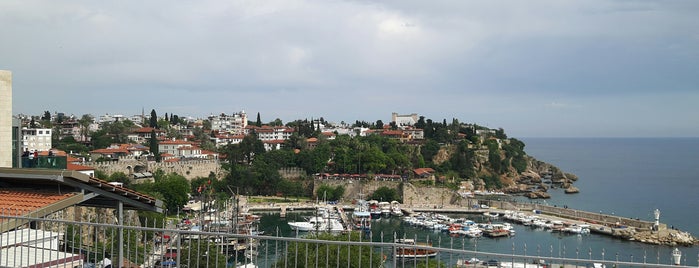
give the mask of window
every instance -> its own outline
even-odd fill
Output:
[[[43,131],[39,130],[38,133],[39,135],[43,134]]]

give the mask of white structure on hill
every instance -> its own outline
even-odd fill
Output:
[[[212,130],[221,132],[225,132],[233,134],[238,134],[242,133],[247,126],[248,120],[246,113],[242,110],[241,112],[232,114],[233,115],[227,115],[223,113],[219,115],[210,115],[208,118],[211,124]]]
[[[12,74],[10,71],[0,70],[0,167],[12,167],[12,154],[13,150],[12,127]]]
[[[416,124],[418,120],[418,116],[415,112],[409,115],[399,115],[399,114],[394,112],[393,114],[392,112],[392,122],[395,122],[398,127],[411,126],[415,125],[415,122]]]

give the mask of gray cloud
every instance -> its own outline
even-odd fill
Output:
[[[634,116],[649,117],[662,108],[662,114],[699,113],[698,108],[669,105],[661,107],[653,100],[670,96],[696,102],[699,79],[699,21],[695,19],[699,6],[695,1],[481,1],[207,1],[185,2],[159,1],[136,2],[128,1],[4,1],[0,3],[0,68],[14,71],[14,112],[38,114],[47,109],[77,114],[139,113],[142,108],[195,116],[246,109],[271,120],[278,117],[287,120],[320,116],[337,121],[388,119],[391,112],[417,112],[436,120],[456,118],[504,128],[515,135],[581,136],[573,122],[597,122],[594,118],[617,114],[617,110],[635,110]],[[667,126],[677,132],[659,133],[642,122],[612,115],[622,129],[613,129],[613,121],[598,128],[584,127],[584,136],[655,136],[698,136],[699,126],[677,116]],[[542,133],[536,126],[539,117],[562,126],[554,133]],[[577,112],[562,113],[544,108],[556,103],[575,105]],[[631,98],[652,110],[636,110],[627,100]],[[595,106],[595,114],[581,111]],[[625,134],[623,128],[635,129]]]

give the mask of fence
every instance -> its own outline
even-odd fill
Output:
[[[395,237],[390,241],[366,241],[364,234],[356,231],[339,234],[309,234],[299,237],[280,237],[274,234],[260,235],[254,231],[254,218],[241,219],[234,224],[226,222],[210,222],[202,228],[187,222],[143,221],[140,226],[68,221],[60,219],[37,218],[0,215],[0,221],[19,221],[28,223],[21,228],[0,234],[0,267],[213,267],[419,267],[484,267],[488,265],[502,267],[683,267],[669,265],[632,262],[616,260],[597,260],[514,254],[508,254],[485,252],[467,249],[462,238],[434,241],[427,241],[420,237]],[[233,225],[238,226],[238,232],[234,231]],[[477,262],[468,261],[476,259],[482,260]]]

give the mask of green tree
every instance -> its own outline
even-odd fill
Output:
[[[260,114],[258,111],[255,125],[258,127],[261,127],[262,125],[261,116],[260,118]]]
[[[375,124],[376,129],[383,129],[384,125],[385,124],[381,121],[383,120],[377,120]]]
[[[396,189],[393,189],[388,187],[382,186],[375,190],[373,194],[371,195],[371,199],[375,200],[379,200],[388,202],[393,201],[397,201],[402,202],[402,198],[401,198]]]
[[[281,267],[288,263],[289,266],[298,267],[381,267],[382,263],[384,259],[379,252],[374,251],[371,246],[323,244],[316,246],[316,243],[294,242],[290,242],[287,247],[286,257],[280,259],[276,264]],[[331,241],[360,241],[362,233],[355,231],[339,235],[323,233],[314,236],[313,239]]]
[[[91,115],[87,114],[83,114],[81,118],[78,121],[80,128],[81,141],[86,141],[89,134],[89,127],[92,122],[93,122],[93,118]]]
[[[151,129],[150,144],[150,149],[151,155],[152,153],[154,157],[156,162],[160,162],[161,161],[161,157],[159,151],[159,146],[156,134],[154,128],[152,131]]]
[[[152,128],[158,128],[158,120],[156,111],[153,108],[150,114],[149,122],[149,126]]]
[[[181,175],[174,173],[169,173],[171,174],[154,176],[154,180],[153,191],[160,193],[164,197],[167,209],[173,212],[184,206],[188,200],[188,193],[190,193],[190,185],[187,179]]]

